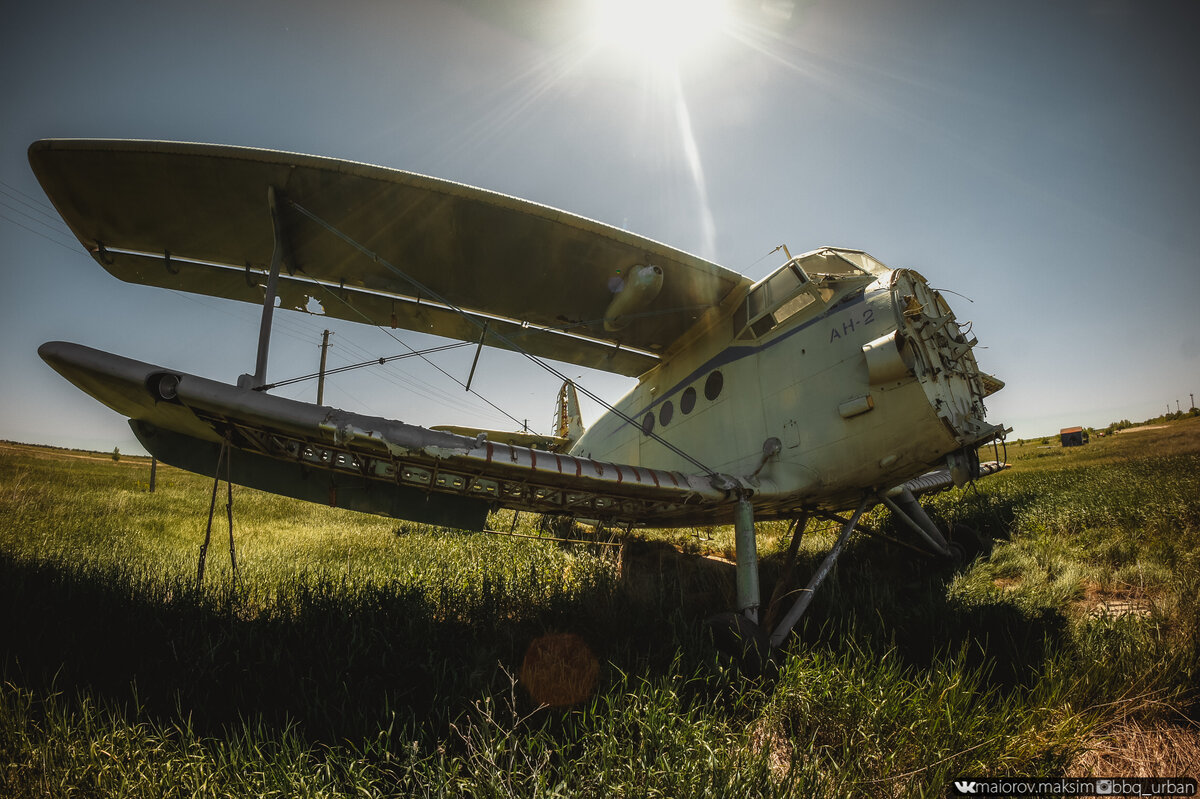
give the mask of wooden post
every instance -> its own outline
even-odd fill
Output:
[[[316,401],[317,405],[323,405],[323,400],[324,386],[327,356],[328,342],[331,332],[324,329],[322,338],[321,351],[318,377],[317,392],[317,397]]]

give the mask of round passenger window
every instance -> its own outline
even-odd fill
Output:
[[[696,390],[692,387],[688,387],[683,393],[680,400],[680,408],[683,414],[688,414],[694,409],[697,396]]]
[[[665,402],[660,410],[659,417],[659,423],[664,426],[668,425],[673,417],[674,408],[672,402],[668,400]]]
[[[649,412],[643,419],[641,428],[644,435],[649,436],[652,432],[654,428],[655,418],[653,412]]]
[[[719,371],[714,371],[708,377],[705,383],[704,389],[705,397],[711,401],[716,399],[719,395],[723,387],[723,374]]]

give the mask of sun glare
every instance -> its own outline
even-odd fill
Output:
[[[699,55],[723,30],[729,22],[729,12],[726,0],[590,0],[588,26],[594,45],[609,50],[624,58],[639,59],[653,65],[674,66],[685,59]]]

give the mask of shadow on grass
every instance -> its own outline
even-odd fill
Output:
[[[949,565],[892,545],[861,538],[848,545],[831,577],[818,592],[790,646],[829,646],[837,650],[839,639],[850,637],[881,656],[891,648],[910,665],[923,670],[942,657],[964,650],[967,664],[987,675],[986,683],[1005,689],[1033,684],[1046,661],[1068,643],[1068,619],[1058,609],[1026,607],[998,601],[967,604],[948,596],[948,585],[957,572]],[[797,574],[810,574],[819,566],[821,554],[798,562]]]
[[[576,593],[545,597],[522,612],[503,583],[473,586],[470,593],[430,596],[419,590],[395,585],[353,585],[334,580],[298,579],[255,607],[234,595],[197,591],[189,585],[156,583],[114,568],[79,568],[19,561],[0,555],[0,662],[5,680],[41,691],[72,695],[77,688],[122,705],[135,701],[139,712],[163,719],[189,718],[196,732],[216,734],[251,718],[281,728],[293,724],[307,739],[331,742],[362,739],[389,727],[440,734],[479,698],[508,692],[531,642],[549,631],[577,631],[593,650],[599,662],[651,675],[667,673],[684,649],[703,659],[704,640],[667,605],[629,597],[612,582],[597,582]]]
[[[732,595],[732,565],[689,556],[674,560],[652,546],[623,564],[622,578],[598,579],[573,592],[548,590],[536,600],[522,601],[518,587],[495,582],[433,596],[415,588],[300,577],[258,600],[154,580],[121,568],[35,563],[0,556],[0,652],[4,678],[40,691],[84,689],[121,705],[135,700],[141,712],[163,719],[189,718],[197,732],[214,734],[252,718],[281,728],[293,724],[311,741],[359,740],[387,727],[439,736],[481,697],[507,694],[531,643],[547,632],[566,631],[581,635],[602,665],[600,691],[623,671],[653,679],[679,669],[691,672],[712,662],[712,644],[698,620],[729,605]],[[1001,604],[966,606],[946,599],[950,569],[909,558],[874,540],[856,540],[849,546],[789,646],[840,648],[848,635],[881,655],[891,647],[916,668],[926,668],[945,653],[963,648],[996,685],[1025,684],[1062,640],[1066,622],[1058,613],[1027,611]],[[764,596],[768,596],[778,564],[769,558],[763,562]],[[801,581],[815,570],[822,554],[812,554],[797,565]]]

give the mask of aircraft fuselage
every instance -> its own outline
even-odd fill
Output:
[[[751,290],[747,305],[711,309],[708,321],[691,341],[667,355],[614,408],[639,423],[635,427],[611,412],[589,428],[571,450],[575,455],[668,470],[695,471],[697,461],[710,471],[743,479],[752,488],[755,507],[779,509],[813,504],[837,506],[849,502],[866,487],[890,487],[929,470],[948,455],[975,446],[996,435],[1000,428],[983,422],[985,381],[976,367],[969,342],[942,298],[913,270],[891,270],[854,251],[824,250],[794,259]],[[753,295],[794,264],[804,277],[755,308]],[[831,265],[842,268],[821,280],[818,268]],[[850,259],[867,268],[855,270]]]

